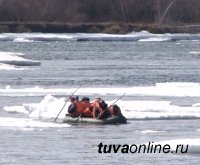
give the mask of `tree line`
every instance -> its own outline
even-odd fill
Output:
[[[72,29],[74,25],[81,24],[89,24],[91,25],[96,24],[100,26],[93,26],[93,30],[97,29],[101,26],[99,24],[103,25],[107,24],[118,25],[126,25],[134,24],[138,26],[143,26],[148,25],[161,27],[159,26],[178,26],[193,25],[198,26],[200,22],[200,5],[199,0],[56,0],[10,0],[0,0],[0,25],[4,24],[7,26],[12,23],[12,26],[19,24],[23,25],[30,24],[33,26],[34,23],[46,26],[50,24],[56,26],[66,24],[71,25]]]

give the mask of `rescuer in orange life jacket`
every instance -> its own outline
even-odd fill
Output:
[[[90,105],[93,107],[92,112],[93,118],[96,118],[101,119],[106,118],[110,116],[110,114],[108,108],[107,110],[108,106],[105,102],[105,101],[100,98],[98,98]]]
[[[71,96],[73,97],[70,97],[71,104],[70,105],[68,108],[68,112],[71,117],[77,117],[81,115],[84,109],[84,106],[83,105],[79,100],[78,96],[74,97],[76,96]]]
[[[87,97],[83,97],[81,100],[81,102],[85,108],[84,109],[82,113],[82,117],[87,117],[92,118],[93,117],[92,114],[92,107],[90,101],[91,100]]]

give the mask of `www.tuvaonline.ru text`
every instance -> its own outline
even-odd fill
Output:
[[[121,145],[119,144],[103,144],[103,142],[100,142],[98,146],[98,153],[104,154],[111,153],[121,153],[125,154],[130,153],[134,154],[139,153],[181,153],[183,154],[188,152],[188,149],[189,145],[177,144],[175,148],[175,149],[172,150],[171,146],[168,144],[159,144],[152,142],[150,142],[146,144],[139,144],[141,145],[135,144],[130,145],[126,144]]]

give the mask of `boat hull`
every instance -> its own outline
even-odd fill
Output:
[[[82,117],[77,117],[73,118],[69,116],[65,116],[64,120],[63,118],[63,123],[67,123],[76,124],[80,123],[83,124],[125,124],[127,123],[127,119],[122,115],[120,116],[113,116],[108,118],[102,119],[86,118],[87,117],[80,118]]]

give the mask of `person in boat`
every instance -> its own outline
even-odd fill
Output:
[[[111,116],[118,116],[122,115],[121,111],[118,105],[115,104],[109,107],[109,112]]]
[[[82,105],[83,103],[84,109],[82,113],[82,117],[87,117],[92,118],[93,117],[92,112],[92,107],[90,101],[91,100],[87,97],[83,97],[81,100]]]
[[[108,106],[106,102],[105,104],[105,101],[100,98],[98,98],[92,103],[91,108],[92,106],[92,114],[93,118],[101,119],[106,118],[108,118],[110,115],[108,109],[107,111]]]
[[[100,119],[108,118],[114,116],[122,116],[121,110],[120,109],[118,105],[114,104],[115,105],[112,105],[103,110],[103,112],[99,114],[97,118]]]
[[[80,102],[84,105],[85,109],[86,108],[90,107],[90,99],[87,97],[83,97]]]
[[[69,105],[68,110],[68,114],[72,117],[79,117],[82,113],[84,109],[84,106],[83,105],[79,100],[78,96],[74,96],[70,97],[71,104]]]

